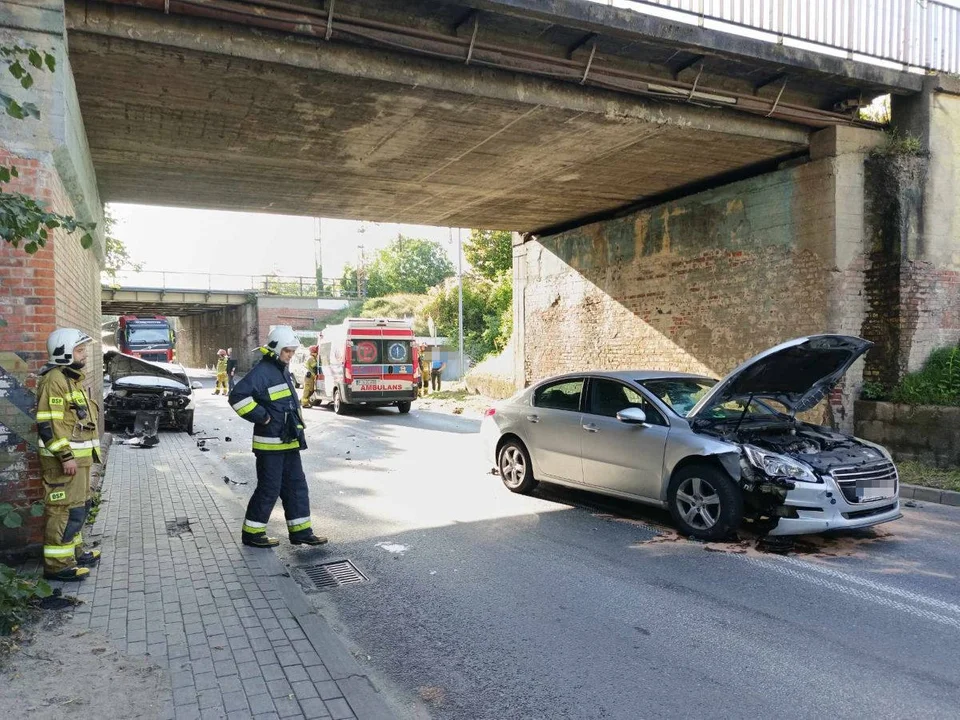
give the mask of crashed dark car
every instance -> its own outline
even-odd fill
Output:
[[[107,430],[134,430],[138,424],[193,433],[195,400],[191,383],[184,368],[178,364],[147,361],[115,351],[111,351],[104,354],[105,389],[104,398],[104,417]]]
[[[791,340],[752,358],[721,381],[698,376],[660,371],[578,372],[545,380],[488,409],[480,430],[503,483],[514,492],[528,492],[541,480],[668,508],[681,532],[707,541],[728,537],[746,520],[767,535],[792,535],[871,526],[901,518],[897,469],[889,453],[882,447],[800,419],[796,416],[817,406],[872,343],[852,336],[820,335]]]

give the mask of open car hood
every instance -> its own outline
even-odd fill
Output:
[[[734,400],[750,397],[775,401],[794,413],[806,411],[816,406],[832,389],[855,361],[873,346],[872,342],[852,336],[832,335],[819,335],[794,339],[769,349],[742,364],[711,389],[688,414],[689,419],[706,416],[710,409]]]
[[[182,385],[187,389],[191,387],[190,382],[183,367],[179,365],[148,361],[115,351],[108,351],[104,356],[104,372],[110,376],[112,384],[122,383],[125,378],[157,378],[167,382],[173,381]],[[143,385],[142,381],[136,384]]]

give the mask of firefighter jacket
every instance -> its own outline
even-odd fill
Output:
[[[225,374],[227,371],[227,367],[228,361],[226,356],[222,357],[219,357],[216,367],[217,374]]]
[[[264,356],[258,364],[237,383],[229,396],[229,403],[242,418],[254,423],[253,440],[254,453],[306,450],[303,421],[299,402],[292,377],[287,366],[281,362],[275,353],[265,348],[260,348]]]
[[[62,463],[74,459],[79,467],[91,466],[95,461],[99,463],[99,415],[98,406],[90,401],[82,386],[84,375],[82,371],[73,368],[56,365],[47,365],[41,370],[38,391],[37,419],[41,464],[48,466],[58,461]]]
[[[317,357],[312,354],[308,359],[306,363],[306,369],[307,371],[306,376],[309,377],[315,376],[318,364]]]

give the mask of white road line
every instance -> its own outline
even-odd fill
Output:
[[[921,618],[960,630],[960,617],[940,614],[921,607],[889,598],[882,595],[828,579],[817,573],[827,568],[817,568],[801,561],[796,561],[791,558],[778,558],[779,562],[738,555],[735,556],[752,564],[829,589]],[[822,575],[833,576],[858,585],[876,586],[877,590],[902,597],[911,596],[906,599],[938,607],[942,605],[944,609],[955,610],[956,606],[917,594],[865,580],[837,571],[828,571]],[[790,564],[800,565],[804,570],[794,569]],[[814,569],[816,573],[806,572]]]

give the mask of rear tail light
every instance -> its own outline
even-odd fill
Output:
[[[495,416],[496,412],[495,408],[491,407],[487,408],[484,412],[484,417],[490,417]]]

